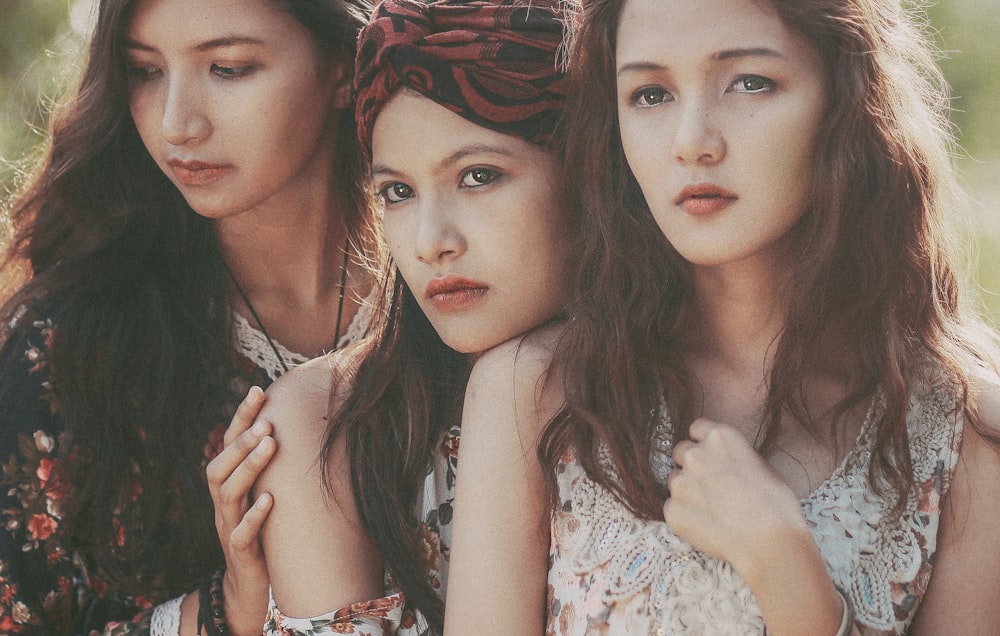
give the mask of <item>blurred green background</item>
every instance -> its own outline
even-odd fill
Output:
[[[953,120],[959,132],[962,151],[954,160],[970,196],[968,244],[975,259],[975,284],[983,310],[994,325],[1000,326],[1000,3],[996,0],[943,0],[935,4],[925,4],[931,27],[944,56],[940,62],[953,89]],[[0,0],[0,192],[9,191],[16,183],[22,168],[43,141],[46,112],[70,81],[82,57],[81,48],[94,13],[96,0]]]

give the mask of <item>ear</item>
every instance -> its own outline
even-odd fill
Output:
[[[331,70],[333,77],[333,91],[331,103],[331,108],[339,110],[347,109],[352,106],[353,75],[349,72],[353,70],[352,66],[345,63],[336,63]]]

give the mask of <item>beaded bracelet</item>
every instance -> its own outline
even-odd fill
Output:
[[[198,614],[199,634],[203,626],[209,636],[229,636],[229,629],[226,621],[223,584],[225,568],[221,567],[213,572],[207,584],[202,586],[199,591],[199,609]]]
[[[854,616],[853,607],[844,593],[839,587],[835,586],[835,590],[841,600],[843,608],[842,622],[834,636],[849,636],[853,630]]]

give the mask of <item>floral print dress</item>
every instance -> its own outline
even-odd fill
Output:
[[[609,492],[590,479],[569,450],[558,465],[559,507],[552,519],[546,634],[571,636],[708,634],[759,635],[766,632],[758,604],[750,590],[729,564],[701,553],[671,531],[666,522],[640,519],[629,513]],[[915,488],[900,514],[892,512],[895,494],[889,487],[881,494],[874,493],[865,480],[874,443],[873,428],[885,408],[878,399],[868,413],[857,442],[833,475],[801,502],[803,513],[835,584],[842,589],[855,611],[855,623],[862,634],[904,634],[930,580],[942,501],[957,462],[963,422],[956,414],[956,393],[946,388],[918,389],[911,395],[907,419]],[[662,480],[673,469],[669,419],[666,415],[654,445],[653,465]]]
[[[0,385],[0,535],[0,634],[37,635],[86,633],[89,629],[106,627],[116,633],[149,634],[154,607],[167,601],[178,592],[164,590],[152,596],[136,596],[132,590],[114,588],[87,556],[74,550],[61,530],[60,499],[64,493],[57,487],[60,449],[65,444],[63,422],[50,380],[48,353],[56,327],[51,320],[42,319],[26,324],[11,324],[0,336],[0,363],[12,371]],[[223,435],[235,408],[253,384],[265,388],[281,373],[281,364],[263,335],[238,315],[234,315],[234,365],[230,382],[231,398],[221,411],[228,414],[206,438],[203,455],[191,469],[203,474],[208,462],[221,450]],[[349,329],[349,341],[365,335],[371,311],[359,311]],[[287,361],[300,362],[306,359],[277,345]],[[193,591],[202,581],[191,581]],[[124,531],[119,541],[128,541]]]
[[[353,634],[357,636],[423,636],[429,633],[426,621],[417,611],[407,605],[404,597],[393,585],[391,578],[387,573],[385,597],[357,603],[315,617],[295,618],[285,616],[271,598],[268,620],[264,627],[265,636],[317,636],[327,634]],[[443,600],[446,595],[451,539],[451,527],[460,436],[460,426],[454,426],[444,434],[425,477],[420,498],[419,522],[424,567],[429,583]]]

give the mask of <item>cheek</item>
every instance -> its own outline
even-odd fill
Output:
[[[160,110],[157,106],[158,101],[155,97],[155,93],[150,90],[142,90],[134,89],[130,95],[129,100],[129,107],[131,116],[137,131],[145,146],[150,150],[153,139],[161,129],[160,123],[162,119]]]
[[[391,212],[387,212],[382,222],[381,227],[382,240],[388,249],[392,258],[404,273],[408,265],[408,256],[413,252],[413,241],[414,233],[407,231],[406,224],[395,215]]]
[[[639,140],[643,136],[639,130],[639,125],[633,118],[627,117],[623,118],[619,117],[619,126],[622,149],[625,155],[628,164],[633,174],[637,176],[642,173],[645,166],[646,165]]]

